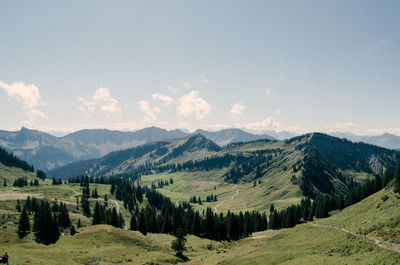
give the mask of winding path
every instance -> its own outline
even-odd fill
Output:
[[[233,188],[234,190],[235,188],[236,192],[233,196],[232,194],[231,200],[232,200],[238,195],[240,190],[238,189],[237,185],[234,185]],[[222,201],[218,204],[215,206],[214,207],[214,213],[217,213],[218,212],[217,208],[221,205],[227,201],[225,200]]]
[[[381,248],[388,249],[386,250],[394,251],[400,253],[400,245],[398,244],[391,243],[386,241],[381,241],[377,239],[352,232],[343,228],[338,228],[331,225],[327,226],[315,223],[316,222],[312,222],[312,226],[316,227],[325,228],[329,228],[339,230],[346,233],[350,234],[357,237],[363,237],[370,240],[373,240],[376,245]]]

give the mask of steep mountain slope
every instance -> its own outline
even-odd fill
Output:
[[[266,134],[260,135],[255,135],[236,128],[232,128],[230,129],[224,129],[219,131],[213,132],[208,131],[199,129],[193,133],[197,134],[201,134],[221,146],[225,146],[231,143],[238,142],[245,142],[263,139],[274,140],[276,139]]]
[[[400,150],[400,136],[397,136],[389,133],[385,133],[381,135],[373,136],[361,136],[350,133],[342,132],[334,132],[329,134],[336,137],[345,138],[351,140],[351,141],[368,143],[390,149],[393,149]]]
[[[207,155],[211,155],[221,150],[219,146],[202,135],[196,134],[187,137],[183,139],[167,140],[146,144],[133,148],[112,152],[102,158],[77,162],[52,170],[48,172],[49,176],[65,178],[85,174],[97,176],[106,175],[106,176],[118,174],[129,174],[148,173],[152,165],[160,165],[168,163],[172,164],[184,162],[188,160],[201,158]]]

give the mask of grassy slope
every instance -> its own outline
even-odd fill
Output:
[[[170,247],[171,241],[175,238],[167,235],[150,234],[146,237],[135,231],[126,231],[105,225],[99,225],[81,229],[79,233],[74,236],[67,236],[63,237],[55,244],[47,246],[26,240],[20,240],[15,233],[0,233],[0,249],[6,249],[10,254],[12,264],[110,264],[114,263],[131,264],[144,264],[152,262],[159,264],[170,264],[178,261]],[[210,240],[197,238],[193,236],[189,236],[187,245],[189,250],[185,253],[192,257],[201,259],[208,251],[206,247],[210,242]],[[213,242],[216,246],[221,244]]]
[[[397,264],[400,257],[399,233],[400,229],[400,214],[398,210],[400,205],[400,196],[387,189],[379,192],[352,206],[325,219],[318,220],[312,224],[308,223],[296,226],[295,228],[255,233],[252,238],[243,239],[225,253],[208,257],[204,263],[209,264],[330,264]],[[385,249],[375,244],[376,238],[381,246],[397,250],[397,252]],[[383,203],[382,199],[385,195],[389,196]],[[190,264],[202,264],[194,262]]]
[[[294,228],[275,231],[271,230],[256,233],[251,237],[233,243],[219,242],[189,236],[187,245],[188,249],[185,253],[191,260],[188,264],[312,264],[398,264],[400,253],[378,247],[372,239],[359,235],[355,235],[330,227],[330,225],[340,228],[352,229],[357,227],[364,216],[369,216],[372,220],[371,225],[377,222],[376,217],[385,216],[378,221],[385,225],[391,225],[391,219],[399,217],[398,207],[400,199],[389,190],[385,190],[371,196],[363,201],[344,210],[326,219],[317,220],[314,225],[310,223],[299,225]],[[110,264],[117,262],[128,264],[172,264],[178,262],[169,246],[174,238],[169,235],[150,234],[146,237],[137,232],[127,231],[113,228],[109,226],[101,225],[81,229],[79,234],[72,237],[68,236],[63,237],[54,245],[46,246],[37,244],[28,239],[19,241],[15,233],[6,232],[0,233],[0,249],[7,249],[10,253],[14,264],[61,264],[68,260],[68,264]],[[390,235],[391,230],[383,228],[370,233],[375,237]],[[379,202],[384,194],[390,196],[384,203]],[[399,225],[392,227],[395,231],[399,231]],[[375,206],[380,203],[380,208]]]
[[[32,172],[27,172],[19,168],[9,167],[6,166],[1,163],[0,164],[0,183],[2,187],[5,179],[7,181],[7,185],[12,186],[15,179],[21,177],[25,177],[29,180],[28,181],[36,179],[36,174]]]
[[[392,189],[385,189],[370,196],[361,202],[349,207],[327,219],[320,220],[318,223],[322,225],[338,227],[343,228],[353,233],[394,243],[400,244],[400,195],[394,193]]]

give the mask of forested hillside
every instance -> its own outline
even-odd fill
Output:
[[[395,151],[363,143],[355,143],[345,140],[318,133],[313,133],[283,141],[258,140],[245,143],[234,143],[222,148],[200,135],[193,135],[181,140],[170,140],[145,145],[121,151],[117,151],[99,159],[74,163],[49,172],[51,176],[58,178],[65,178],[87,174],[93,176],[129,175],[140,176],[152,174],[171,174],[179,172],[190,172],[191,176],[201,175],[205,172],[214,172],[214,176],[228,183],[249,183],[260,179],[266,183],[271,179],[277,177],[290,181],[281,187],[274,187],[285,189],[291,185],[299,187],[303,195],[312,198],[321,195],[342,195],[348,193],[352,188],[377,174],[382,174],[388,170],[393,170],[399,154]]]

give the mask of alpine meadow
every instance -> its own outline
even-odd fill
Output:
[[[400,96],[400,3],[396,1],[245,1],[74,1],[39,1],[0,2],[0,34],[0,228],[0,263],[27,265],[186,264],[190,265],[211,264],[400,264],[400,120],[398,100]]]

